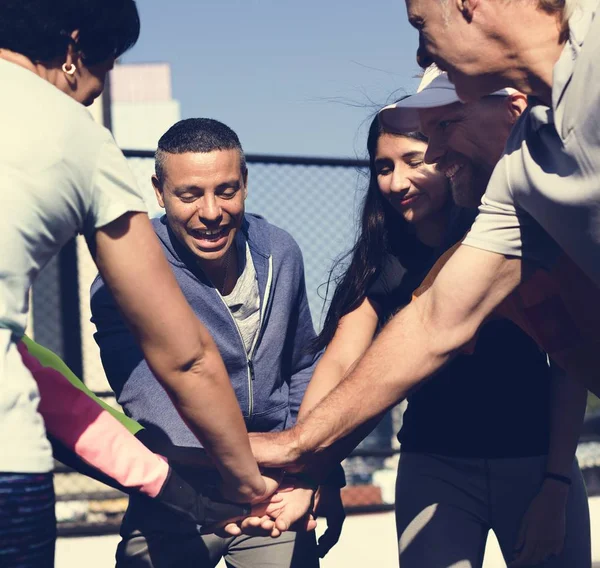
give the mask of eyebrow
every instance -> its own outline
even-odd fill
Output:
[[[195,185],[181,185],[183,186],[178,186],[173,188],[173,192],[176,193],[192,192],[195,191],[203,190],[204,189],[200,187]]]
[[[405,161],[407,161],[415,158],[422,159],[424,155],[423,151],[413,150],[415,151],[409,151],[401,154],[401,158]],[[374,160],[375,165],[379,165],[383,164],[387,162],[393,162],[392,158],[386,157],[381,157]]]
[[[421,158],[424,156],[424,152],[415,150],[416,151],[410,151],[403,154],[402,153],[402,158],[406,160],[406,159]]]
[[[180,193],[200,191],[204,191],[206,188],[199,186],[195,185],[184,185],[173,188],[174,193]],[[239,179],[232,179],[221,183],[215,187],[216,191],[224,189],[231,187],[237,189],[241,188],[241,183]]]
[[[234,181],[233,179],[224,182],[218,185],[215,189],[217,190],[231,188],[238,189],[241,187],[241,183],[239,179],[235,179]]]

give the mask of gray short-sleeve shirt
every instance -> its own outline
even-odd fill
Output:
[[[495,169],[483,199],[479,214],[463,244],[503,254],[520,257],[545,265],[551,262],[561,247],[600,287],[600,55],[600,18],[595,18],[598,0],[581,0],[569,21],[570,33],[560,58],[555,65],[551,108],[534,100],[513,129],[502,158]]]

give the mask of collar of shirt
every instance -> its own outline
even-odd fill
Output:
[[[593,20],[600,0],[573,0],[576,4],[569,19],[569,37],[558,60],[553,69],[552,106],[554,113],[553,121],[556,125],[557,132],[561,132],[561,125],[564,107],[561,103],[575,68],[576,61],[584,43],[585,39]]]

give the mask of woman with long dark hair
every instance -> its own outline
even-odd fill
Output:
[[[565,545],[543,566],[589,566],[589,525],[585,492],[578,466],[574,463],[571,489],[543,492],[539,487],[551,445],[561,445],[560,436],[551,440],[550,392],[553,379],[546,356],[526,334],[508,320],[497,319],[483,325],[472,354],[459,356],[409,397],[400,435],[401,450],[396,491],[396,518],[401,568],[428,568],[458,565],[462,561],[474,568],[481,567],[489,529],[495,531],[507,562],[511,562],[523,518],[528,515],[543,528],[559,533],[566,521],[566,541],[553,533],[543,537]],[[382,324],[406,303],[440,254],[463,237],[476,213],[458,208],[452,203],[446,177],[432,165],[423,163],[428,140],[420,133],[394,134],[384,131],[376,118],[371,125],[368,138],[370,177],[363,207],[359,233],[343,274],[339,277],[317,346],[326,349],[307,391],[300,412],[299,421],[337,384],[365,352]]]
[[[136,43],[141,28],[135,0],[1,0],[0,7],[0,193],[2,200],[0,215],[0,445],[0,564],[4,567],[52,567],[55,535],[52,455],[38,408],[39,393],[34,380],[22,361],[16,345],[26,329],[29,291],[38,273],[76,233],[84,234],[97,265],[137,338],[150,365],[212,457],[223,478],[226,495],[239,503],[263,499],[268,492],[251,452],[241,413],[215,344],[185,300],[162,253],[127,163],[108,131],[94,122],[85,108],[102,92],[105,76],[118,57]]]

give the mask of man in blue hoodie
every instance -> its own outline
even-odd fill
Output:
[[[249,432],[277,432],[293,425],[318,357],[310,347],[315,334],[306,295],[303,262],[300,249],[291,236],[258,216],[245,213],[248,172],[239,139],[229,127],[212,119],[189,119],[178,122],[161,137],[156,155],[156,172],[152,179],[158,202],[167,215],[152,221],[167,259],[188,302],[214,338],[227,369]],[[223,556],[228,565],[238,567],[310,568],[319,565],[314,533],[286,532],[276,540],[268,536],[223,537],[199,534],[195,524],[185,522],[147,500],[132,497],[121,531],[123,539],[117,550],[117,567],[196,568],[215,566]],[[142,424],[148,432],[154,452],[172,447],[197,448],[199,444],[150,370],[101,278],[92,284],[92,315],[97,329],[96,338],[108,380],[127,414]]]

